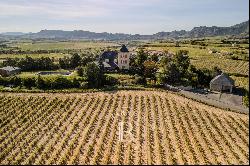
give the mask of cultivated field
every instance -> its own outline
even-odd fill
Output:
[[[191,60],[191,64],[198,68],[202,69],[206,68],[211,70],[215,67],[219,67],[222,71],[235,76],[233,78],[236,82],[236,86],[247,88],[249,83],[249,61],[243,60],[245,55],[249,55],[249,48],[248,44],[240,44],[234,47],[230,44],[224,44],[220,41],[224,38],[222,37],[217,37],[213,38],[206,38],[202,43],[208,46],[202,46],[199,44],[193,45],[188,42],[186,44],[182,43],[178,45],[181,47],[176,47],[176,44],[173,42],[165,42],[161,43],[156,41],[136,41],[130,41],[128,47],[129,49],[141,47],[145,48],[146,50],[150,50],[169,51],[173,53],[180,50],[185,50],[189,51],[189,56]],[[111,46],[111,50],[118,46],[119,46],[119,42],[103,41],[98,41],[70,40],[66,41],[46,40],[37,41],[25,40],[14,40],[7,43],[10,48],[1,48],[4,49],[11,49],[11,47],[18,47],[18,49],[25,51],[33,51],[44,50],[51,51],[53,50],[60,51],[60,53],[42,53],[44,54],[33,53],[25,54],[27,53],[19,54],[0,54],[0,67],[2,62],[8,58],[24,58],[28,56],[35,58],[47,57],[54,58],[55,62],[58,63],[58,59],[66,56],[70,56],[70,53],[74,52],[83,53],[87,55],[93,53],[93,55],[100,54],[102,49],[106,49]],[[224,52],[231,53],[239,58],[238,60],[231,59],[229,55],[223,55],[223,51]],[[210,50],[215,50],[222,53],[209,53]]]
[[[0,54],[0,60],[4,61],[5,60],[8,58],[26,58],[27,56],[31,57],[35,59],[38,58],[43,58],[41,57],[48,58],[46,57],[50,58],[53,58],[54,56],[54,60],[57,62],[59,59],[60,58],[67,57],[71,56],[69,54],[57,53],[52,53],[48,54]]]
[[[247,115],[230,112],[205,105],[174,94],[164,92],[142,91],[120,91],[116,92],[106,92],[78,94],[27,94],[1,93],[0,96],[0,164],[249,164],[249,119]]]
[[[197,67],[199,68],[203,68],[212,69],[216,66],[223,70],[223,72],[231,73],[235,73],[245,75],[249,75],[249,61],[235,60],[229,59],[224,56],[216,54],[209,54],[208,48],[207,49],[200,49],[195,47],[191,45],[182,45],[182,47],[176,47],[172,46],[164,47],[147,47],[148,50],[158,50],[162,51],[163,50],[167,50],[171,52],[175,52],[179,50],[187,50],[189,51],[189,55],[191,59],[191,63]],[[215,47],[217,51],[228,50],[228,52],[232,52],[236,50],[236,48],[232,49],[230,49],[227,47],[223,47],[219,49]],[[240,57],[241,57],[241,55],[235,54],[236,55]],[[213,49],[213,47],[209,47],[211,49]]]
[[[206,68],[211,70],[212,69],[216,66],[219,66],[224,72],[231,73],[239,74],[248,76],[249,74],[249,62],[247,61],[234,60],[213,58],[208,58],[204,57],[203,59],[193,60],[191,61],[193,65],[194,65],[199,68]]]
[[[56,49],[60,50],[71,49],[78,49],[97,48],[101,48],[111,46],[117,46],[117,44],[106,42],[101,42],[95,41],[97,42],[91,41],[43,41],[39,42],[23,42],[11,44],[11,46],[18,47],[22,49],[20,50],[52,50]]]
[[[243,44],[241,44],[241,49],[237,47],[233,47],[223,44],[225,45],[219,44],[213,44],[220,41],[216,40],[214,41],[209,41],[207,44],[209,45],[204,49],[200,49],[199,46],[200,45],[181,44],[180,43],[180,47],[175,47],[175,44],[171,43],[172,44],[166,43],[155,43],[147,44],[146,50],[154,50],[165,51],[167,50],[174,53],[175,52],[179,50],[185,50],[189,51],[189,55],[191,59],[191,64],[198,68],[203,69],[208,69],[212,70],[214,67],[218,67],[224,72],[231,74],[237,75],[239,76],[234,76],[233,78],[236,82],[236,86],[247,88],[249,83],[249,61],[240,60],[235,60],[228,58],[228,56],[215,53],[210,54],[208,49],[214,49],[218,51],[226,51],[231,53],[236,52],[241,50],[241,51],[247,52],[249,49],[247,45]],[[238,53],[234,53],[234,55],[240,57],[238,58],[242,58],[244,54]]]

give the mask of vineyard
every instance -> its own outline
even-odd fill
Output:
[[[150,91],[120,91],[116,92],[106,92],[75,94],[28,94],[0,93],[0,164],[249,164],[249,120],[248,115],[240,114],[223,110],[205,105],[194,101],[171,93]]]
[[[224,72],[231,73],[236,73],[249,76],[249,62],[243,61],[235,61],[227,59],[219,59],[219,60],[215,58],[205,58],[201,59],[192,61],[192,65],[193,64],[199,68],[206,68],[211,69],[216,66],[219,66]]]
[[[111,46],[117,46],[116,44],[109,42],[101,42],[83,41],[66,41],[62,42],[56,41],[48,41],[44,40],[46,41],[36,42],[28,42],[30,41],[19,42],[15,43],[14,41],[10,46],[22,48],[20,49],[23,50],[33,50],[31,51],[38,50],[51,50],[56,49],[60,50],[71,49],[82,49],[97,48],[101,48]]]

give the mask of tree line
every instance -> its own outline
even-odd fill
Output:
[[[73,55],[69,57],[59,58],[59,63],[56,63],[54,58],[45,57],[37,58],[33,58],[29,56],[27,56],[24,58],[8,58],[4,61],[3,62],[3,66],[11,66],[20,67],[22,71],[30,71],[49,70],[55,70],[60,68],[63,69],[74,69],[79,66],[84,66],[89,62],[94,61],[95,57],[94,55],[82,55],[82,56],[76,53],[73,54]]]
[[[1,44],[3,45],[0,45],[0,54],[18,54],[16,55],[21,54],[19,55],[24,54],[43,54],[60,53],[66,54],[83,53],[83,54],[87,53],[91,54],[91,52],[96,52],[96,53],[100,51],[98,49],[92,50],[94,49],[89,48],[89,50],[85,51],[87,50],[75,49],[56,49],[44,50],[40,49],[36,50],[23,50],[18,47],[5,47],[5,44]]]
[[[135,80],[140,84],[147,85],[148,80],[155,84],[157,83],[162,85],[167,83],[168,84],[181,84],[190,85],[194,87],[209,87],[209,84],[212,78],[220,73],[220,69],[216,68],[213,70],[202,69],[198,69],[192,65],[191,65],[189,56],[188,55],[188,51],[184,50],[177,51],[174,56],[169,56],[168,52],[162,53],[162,55],[150,55],[143,49],[139,49],[136,56],[131,57],[130,62],[130,68],[128,72],[133,75],[135,75]],[[97,55],[90,55],[86,54],[82,55],[75,53],[70,57],[60,58],[58,63],[55,63],[54,59],[49,57],[35,58],[27,57],[22,59],[16,58],[13,59],[9,58],[3,62],[5,66],[15,66],[19,67],[24,71],[52,70],[59,69],[77,69],[78,75],[85,78],[88,83],[88,87],[100,87],[104,85],[108,80],[110,85],[115,83],[114,79],[104,77],[104,66],[99,62],[98,64],[94,63]],[[65,84],[71,84],[66,82]]]
[[[217,66],[213,70],[203,69],[198,69],[190,63],[190,59],[188,55],[188,51],[184,50],[177,51],[173,57],[169,56],[167,52],[163,53],[159,56],[160,55],[150,55],[141,48],[137,53],[137,55],[131,58],[130,65],[130,73],[139,75],[143,81],[142,82],[146,83],[146,79],[153,80],[153,82],[158,82],[159,84],[163,84],[167,83],[170,84],[181,84],[190,85],[194,87],[209,87],[209,84],[213,77],[214,77],[222,72]]]
[[[17,76],[5,77],[1,77],[0,75],[0,86],[7,86],[23,88],[22,87],[29,89],[30,89],[34,88],[43,90],[64,89],[69,89],[74,88],[81,89],[98,88],[102,88],[106,85],[115,85],[118,83],[117,79],[113,78],[113,77],[102,74],[99,74],[98,77],[91,77],[92,72],[91,71],[87,71],[86,76],[83,77],[71,78],[63,76],[49,77],[45,77],[38,75],[39,76],[29,77],[21,77]]]

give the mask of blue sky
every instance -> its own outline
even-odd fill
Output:
[[[145,34],[152,34],[160,31],[185,30],[191,30],[193,27],[202,25],[209,26],[230,26],[248,20],[249,7],[249,0],[0,0],[0,32],[20,31],[23,32],[36,32],[42,29],[80,30],[86,30],[98,32],[110,32],[114,33],[118,32],[136,34],[136,33]]]

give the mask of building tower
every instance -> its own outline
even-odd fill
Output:
[[[118,64],[119,69],[126,70],[130,69],[129,68],[130,58],[130,53],[125,45],[122,45],[122,47],[119,52],[118,55],[118,61],[117,66]]]

